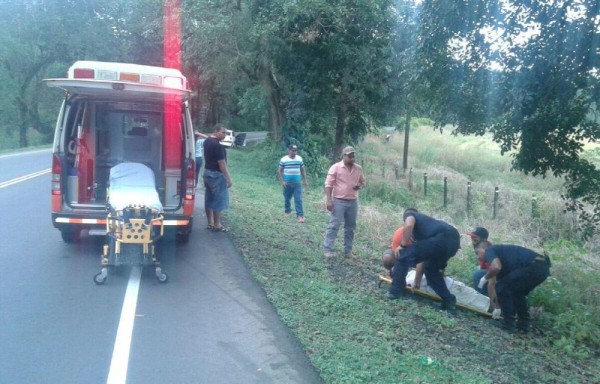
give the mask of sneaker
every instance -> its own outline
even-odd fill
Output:
[[[335,256],[334,252],[330,251],[326,251],[324,254],[324,257],[327,258],[333,258]]]
[[[306,220],[302,217],[298,217],[297,220],[298,223],[304,223],[305,221]]]
[[[285,217],[289,217],[291,214],[291,212],[285,212],[284,215]]]

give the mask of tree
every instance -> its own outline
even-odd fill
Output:
[[[104,35],[104,40],[98,37],[102,24],[97,22],[101,7],[93,1],[44,1],[24,2],[17,0],[6,0],[0,3],[0,21],[3,26],[0,36],[3,46],[1,63],[2,69],[14,82],[11,102],[17,112],[16,120],[19,133],[19,144],[22,148],[28,145],[27,130],[31,127],[43,134],[50,135],[51,124],[46,120],[51,117],[39,115],[39,101],[45,97],[46,91],[41,82],[48,70],[58,63],[66,64],[85,56],[90,52],[98,54],[111,44],[111,34]]]
[[[503,154],[512,150],[514,168],[527,173],[544,176],[549,173],[567,178],[567,199],[573,199],[570,209],[583,208],[577,199],[594,206],[592,214],[581,211],[583,218],[597,223],[600,219],[600,173],[595,166],[581,158],[585,141],[596,141],[600,136],[600,124],[596,110],[599,101],[600,27],[600,3],[594,0],[533,2],[527,1],[494,1],[464,0],[459,2],[427,1],[423,4],[421,39],[423,56],[429,58],[427,69],[432,80],[430,87],[437,125],[454,124],[458,134],[481,134],[490,131],[495,141],[501,144]]]
[[[286,82],[287,97],[296,110],[286,129],[293,129],[293,124],[304,124],[310,132],[333,138],[332,159],[338,159],[344,142],[356,141],[370,130],[370,121],[383,119],[389,110],[386,97],[391,93],[389,84],[391,52],[390,38],[395,24],[393,1],[374,2],[365,0],[349,1],[336,1],[314,0],[309,2],[293,2],[283,1],[269,2],[270,6],[261,11],[263,25],[270,25],[281,40],[273,57],[279,73],[284,73]]]

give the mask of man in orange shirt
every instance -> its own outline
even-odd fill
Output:
[[[331,212],[331,216],[326,230],[324,244],[324,257],[329,258],[334,256],[333,247],[339,229],[343,221],[344,224],[344,253],[347,258],[353,257],[352,252],[353,241],[357,215],[358,211],[358,190],[365,186],[365,180],[363,174],[362,167],[355,163],[355,151],[353,147],[348,146],[343,149],[342,153],[343,157],[341,161],[332,165],[328,172],[325,183],[326,205],[327,210]]]

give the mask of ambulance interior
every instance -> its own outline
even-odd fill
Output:
[[[67,112],[65,143],[68,160],[68,173],[66,193],[66,201],[71,205],[105,206],[110,172],[111,167],[124,162],[135,162],[144,164],[151,168],[155,176],[155,181],[161,201],[164,206],[179,206],[181,197],[179,192],[181,173],[166,175],[164,170],[163,159],[165,109],[164,104],[142,104],[127,102],[92,100],[82,98],[78,100],[71,100],[71,105]],[[178,148],[175,152],[181,156],[181,128],[182,116],[176,119],[179,128]]]

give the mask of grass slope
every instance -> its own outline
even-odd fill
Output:
[[[468,312],[460,312],[454,316],[438,311],[426,300],[413,300],[390,302],[385,299],[386,290],[377,286],[377,275],[383,272],[380,266],[380,254],[399,222],[400,207],[372,200],[361,202],[355,246],[356,259],[343,259],[341,254],[333,261],[323,259],[322,242],[328,215],[325,210],[321,179],[304,192],[306,223],[298,224],[293,217],[283,217],[281,189],[275,178],[277,159],[273,159],[273,175],[266,176],[254,165],[259,157],[255,151],[230,151],[229,163],[234,185],[231,191],[231,209],[227,214],[226,219],[237,247],[244,256],[256,279],[263,287],[283,320],[298,338],[326,383],[593,383],[600,375],[597,350],[576,354],[558,354],[556,335],[549,328],[548,319],[538,319],[535,334],[528,336],[511,336],[490,327],[488,319]],[[451,262],[450,268],[462,272],[463,277],[468,276],[475,265],[473,259],[460,252]],[[470,247],[464,238],[463,249]]]

